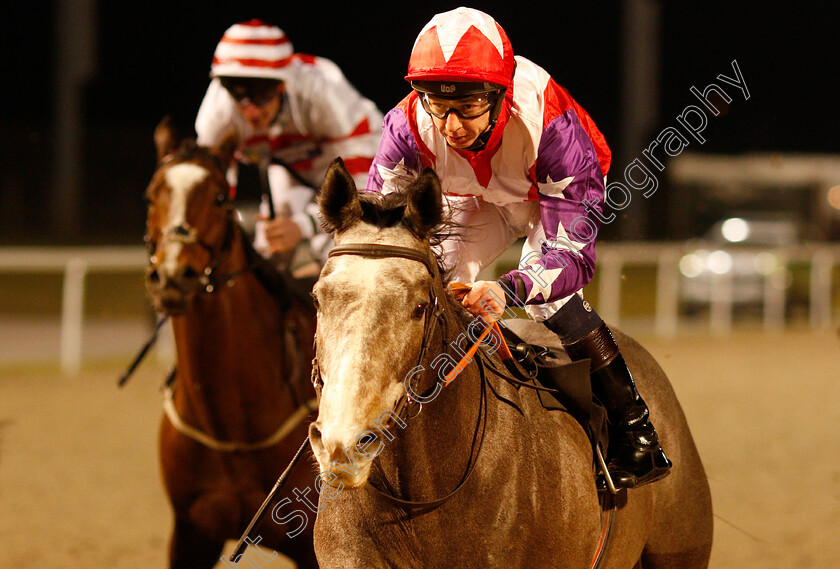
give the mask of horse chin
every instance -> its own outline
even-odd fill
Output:
[[[342,465],[346,470],[334,467],[335,463],[331,463],[327,469],[322,471],[322,479],[329,482],[330,486],[337,488],[341,485],[346,489],[355,489],[364,486],[367,482],[370,475],[372,460],[366,460],[364,464],[360,464],[361,460],[357,457],[355,467],[352,465]],[[332,476],[325,476],[326,473]]]
[[[165,288],[153,292],[151,296],[155,309],[166,313],[171,316],[179,316],[184,314],[187,310],[191,296],[179,290],[170,288]]]

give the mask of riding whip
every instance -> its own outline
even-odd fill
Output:
[[[162,317],[157,323],[151,336],[143,346],[128,368],[118,380],[118,386],[121,387],[126,383],[157,339],[161,326],[168,320],[169,316],[168,314]]]
[[[263,199],[267,205],[269,211],[268,215],[270,220],[274,220],[276,215],[268,174],[268,169],[269,161],[268,157],[265,157],[260,160],[258,168]]]
[[[307,436],[289,464],[279,478],[256,513],[239,540],[229,558],[232,563],[237,563],[238,557],[242,555],[247,547],[246,539],[249,538],[252,531],[265,515],[268,510],[268,508],[284,485],[288,476],[303,454],[304,450],[309,446],[309,438]]]

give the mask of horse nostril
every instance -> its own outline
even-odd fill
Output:
[[[310,444],[314,447],[315,445],[320,446],[322,443],[322,434],[319,427],[316,423],[311,423],[309,427],[309,434]]]
[[[191,267],[190,266],[186,266],[183,271],[182,274],[182,278],[187,279],[195,279],[198,277],[198,273]]]
[[[147,279],[151,284],[156,285],[160,283],[160,276],[157,269],[152,269],[154,270],[149,271],[147,275]]]

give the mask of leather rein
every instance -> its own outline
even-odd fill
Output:
[[[422,263],[432,277],[430,287],[430,300],[425,309],[423,339],[417,365],[423,361],[429,344],[437,327],[446,325],[443,316],[443,307],[434,286],[440,276],[438,266],[430,254],[406,247],[381,244],[353,243],[334,247],[328,256],[353,255],[378,258],[404,258]],[[474,434],[469,465],[458,485],[452,491],[440,498],[428,501],[416,501],[402,499],[384,491],[371,484],[373,488],[388,500],[403,507],[420,508],[434,508],[444,503],[462,489],[473,472],[483,443],[487,420],[486,378],[483,365],[480,359],[476,358],[476,362],[479,367],[481,390],[478,418]],[[416,401],[405,391],[395,405],[394,411],[397,416],[410,418],[415,417],[422,411],[422,402]],[[444,380],[444,385],[450,383],[473,360],[472,356],[489,331],[488,328],[467,352],[456,367],[451,370]],[[313,383],[323,385],[316,355],[313,365]],[[410,404],[417,404],[419,408],[416,414],[409,416],[407,410]],[[416,398],[421,401],[425,400],[437,385],[436,384],[423,395]],[[478,447],[473,453],[476,443],[478,438]]]

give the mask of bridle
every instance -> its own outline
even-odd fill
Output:
[[[335,246],[329,253],[330,258],[343,255],[352,255],[377,258],[404,258],[422,263],[432,277],[429,288],[429,300],[424,310],[424,327],[420,352],[416,363],[417,367],[423,362],[430,342],[434,334],[439,327],[445,326],[443,311],[435,285],[439,279],[440,273],[436,262],[432,257],[431,252],[425,252],[408,247],[380,244],[358,243]],[[418,396],[416,402],[406,390],[399,398],[394,407],[394,412],[397,417],[405,418],[410,404],[415,404],[419,406],[415,417],[422,409],[423,396]],[[316,355],[312,365],[313,382],[317,390],[323,383],[321,377]]]
[[[404,258],[422,263],[432,277],[429,292],[429,302],[425,308],[423,338],[420,352],[418,356],[417,365],[424,361],[428,346],[437,328],[445,325],[444,312],[435,287],[440,275],[438,267],[430,252],[424,252],[406,247],[381,244],[355,243],[333,247],[328,256],[354,255],[378,258]],[[371,484],[373,488],[388,500],[402,507],[423,508],[434,508],[447,501],[465,486],[475,468],[478,456],[482,447],[487,423],[487,399],[484,366],[480,358],[475,358],[480,374],[481,395],[477,422],[470,451],[470,459],[467,469],[458,484],[453,490],[442,497],[431,501],[416,501],[402,499],[382,490]],[[406,418],[408,405],[416,402],[406,390],[399,398],[394,407],[395,416]],[[319,393],[322,380],[316,356],[312,363],[313,383]],[[416,398],[422,402],[437,385],[437,382],[427,393]],[[384,420],[383,427],[387,427],[388,419]],[[423,403],[419,403],[418,415]],[[451,381],[455,376],[449,376]],[[442,339],[447,335],[443,334]]]
[[[426,308],[424,325],[423,342],[417,364],[423,361],[429,341],[435,329],[445,322],[442,307],[435,289],[435,284],[439,279],[439,270],[430,253],[425,253],[411,248],[381,244],[354,243],[334,247],[328,257],[343,255],[355,255],[379,258],[390,258],[395,257],[409,259],[422,263],[432,277],[430,288],[430,302]],[[468,466],[461,479],[454,489],[442,497],[428,501],[417,501],[400,498],[369,483],[377,492],[389,501],[403,508],[421,508],[432,509],[446,502],[465,486],[475,468],[484,440],[487,423],[487,380],[485,374],[485,365],[481,356],[473,358],[479,369],[481,392],[477,422],[473,438]],[[591,569],[597,569],[603,562],[613,523],[612,507],[605,502],[602,517],[602,528],[596,552],[590,565]],[[535,390],[553,391],[554,390],[536,385],[532,377],[524,376],[512,366],[512,356],[508,350],[503,360],[510,373],[521,378],[505,377],[488,359],[488,368],[501,377],[515,385],[531,388]],[[399,417],[412,400],[408,393],[404,393],[395,406],[395,412]],[[316,356],[312,364],[313,383],[322,382]],[[504,339],[499,336],[504,353],[507,349]],[[480,339],[475,342],[471,352],[480,343]],[[604,497],[608,502],[612,504],[611,497]],[[320,388],[316,386],[316,390],[320,393]]]
[[[169,228],[164,232],[160,242],[162,244],[174,241],[189,246],[197,245],[206,251],[210,258],[210,262],[200,272],[198,279],[202,290],[206,293],[212,293],[221,284],[232,285],[236,277],[245,272],[246,268],[233,271],[226,275],[220,275],[216,273],[230,252],[235,228],[232,207],[226,214],[224,234],[220,245],[211,245],[198,238],[197,231],[186,222]],[[154,259],[154,253],[152,252],[149,259]]]
[[[189,247],[196,245],[200,247],[209,255],[210,261],[199,273],[198,280],[202,291],[209,294],[213,292],[221,285],[232,286],[237,276],[248,270],[247,266],[226,275],[217,275],[218,270],[231,250],[234,236],[237,226],[234,217],[234,208],[230,196],[230,188],[226,179],[221,176],[222,187],[216,195],[215,204],[225,208],[225,229],[220,243],[210,244],[199,238],[197,230],[185,221],[177,225],[165,228],[159,241],[160,245],[172,242],[177,242]],[[150,261],[150,270],[156,266],[156,252],[159,245],[146,234],[145,239]],[[161,166],[171,163],[182,157],[186,152],[166,156],[161,162]],[[220,166],[217,158],[208,152],[207,157],[212,159]]]

